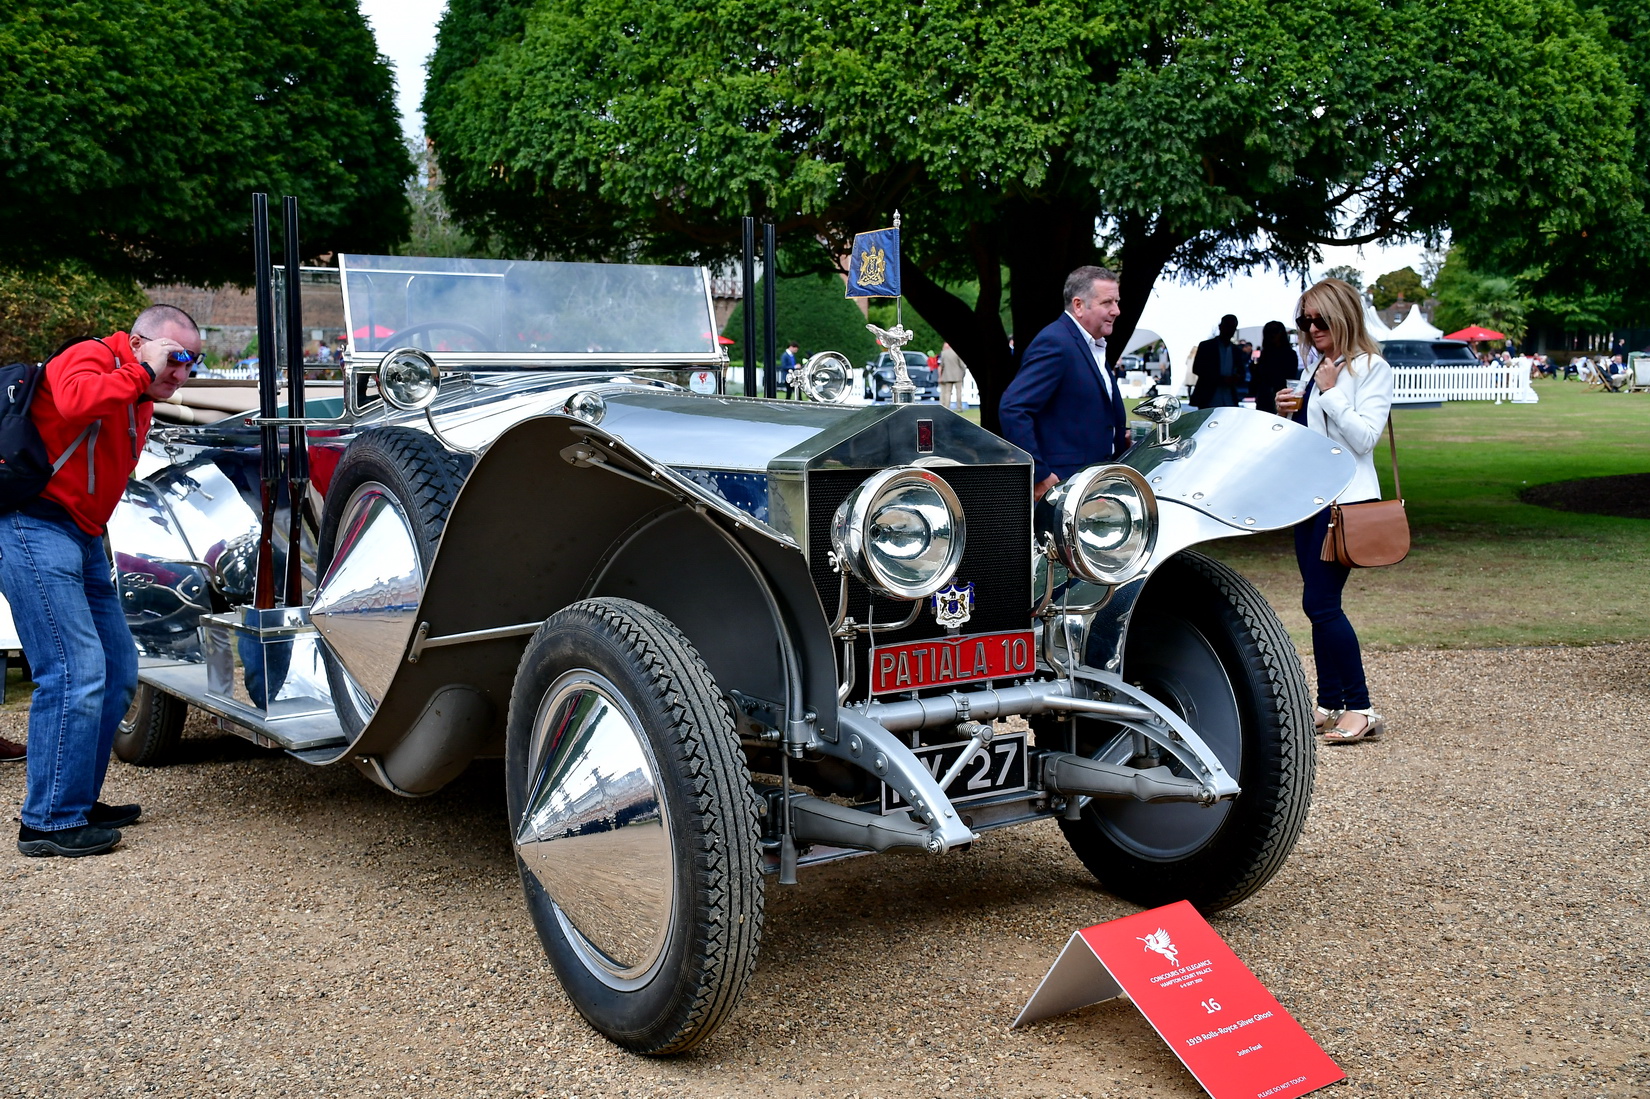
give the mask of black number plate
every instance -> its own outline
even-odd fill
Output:
[[[945,792],[953,804],[965,803],[1007,792],[1027,789],[1027,736],[1024,732],[997,735],[964,769]],[[913,752],[938,781],[960,757],[970,741],[916,748]],[[881,796],[882,812],[888,813],[910,809],[906,798],[884,783]]]

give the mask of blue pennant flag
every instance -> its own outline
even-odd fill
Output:
[[[899,228],[889,228],[872,232],[857,234],[854,239],[848,274],[846,297],[900,297]]]

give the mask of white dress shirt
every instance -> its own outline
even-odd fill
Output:
[[[1102,390],[1106,393],[1109,400],[1120,401],[1121,397],[1113,377],[1106,363],[1106,342],[1104,338],[1095,339],[1084,329],[1071,312],[1067,310],[1065,315],[1077,329],[1079,335],[1086,345],[1090,348],[1101,383]]]

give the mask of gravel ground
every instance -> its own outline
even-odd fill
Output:
[[[499,767],[481,765],[436,798],[398,800],[345,769],[316,770],[196,722],[182,764],[153,772],[113,765],[109,800],[141,799],[147,813],[116,852],[96,859],[31,859],[0,853],[0,934],[7,970],[0,1003],[0,1095],[517,1096],[1198,1096],[1204,1093],[1130,1005],[1119,1000],[1012,1032],[1007,1027],[1073,929],[1134,911],[1097,890],[1051,823],[989,835],[973,852],[942,858],[878,856],[806,871],[799,887],[770,886],[766,941],[758,973],[732,1021],[699,1053],[661,1062],[621,1053],[585,1027],[559,991],[522,906],[505,832]],[[1314,814],[1293,858],[1262,894],[1213,921],[1222,936],[1351,1076],[1332,1096],[1650,1096],[1650,976],[1647,971],[1645,800],[1650,744],[1636,715],[1650,696],[1650,643],[1595,648],[1370,654],[1371,683],[1394,728],[1381,742],[1322,749]],[[15,765],[0,770],[0,802],[15,819],[24,777]]]

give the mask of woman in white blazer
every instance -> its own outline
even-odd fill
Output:
[[[1337,501],[1344,504],[1380,499],[1380,488],[1372,456],[1391,410],[1393,371],[1366,330],[1359,292],[1339,279],[1324,279],[1307,290],[1299,302],[1297,321],[1303,345],[1308,341],[1321,356],[1303,394],[1286,388],[1275,396],[1279,414],[1290,415],[1336,443],[1355,458],[1355,476]],[[1329,507],[1295,527],[1296,556],[1303,583],[1303,609],[1311,622],[1317,679],[1316,725],[1328,743],[1347,743],[1378,738],[1385,730],[1386,720],[1371,707],[1358,638],[1342,607],[1342,592],[1351,569],[1320,558],[1329,519]]]

